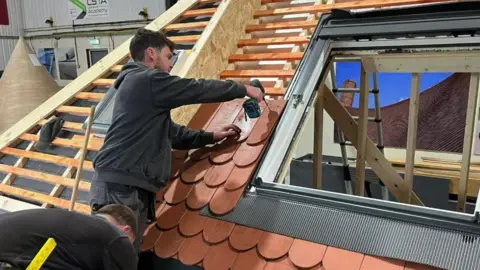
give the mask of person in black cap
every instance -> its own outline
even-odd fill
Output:
[[[50,237],[56,241],[56,246],[40,269],[59,270],[94,270],[98,269],[121,270],[137,270],[138,257],[133,245],[138,225],[136,216],[130,208],[122,205],[112,204],[100,209],[92,216],[60,209],[45,208],[19,211],[0,215],[0,263],[5,263],[15,268],[3,268],[7,269],[26,269]]]

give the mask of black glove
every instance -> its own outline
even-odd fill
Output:
[[[35,149],[40,151],[49,148],[51,143],[57,136],[60,132],[61,131],[65,121],[61,118],[60,117],[51,118],[48,122],[43,125],[40,131],[39,140],[35,145]]]

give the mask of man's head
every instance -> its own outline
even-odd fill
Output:
[[[175,44],[171,41],[161,32],[156,32],[142,28],[140,28],[131,41],[130,46],[130,53],[134,61],[138,62],[142,62],[148,66],[165,72],[170,72],[173,66],[173,60]]]
[[[114,225],[118,228],[126,233],[132,243],[135,241],[135,236],[137,231],[138,225],[136,216],[134,212],[128,207],[123,205],[115,204],[110,204],[112,205],[107,205],[95,212],[95,215],[99,215],[104,217],[108,221]]]

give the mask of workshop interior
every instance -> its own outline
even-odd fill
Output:
[[[360,270],[480,269],[480,109],[480,2],[453,0],[167,0],[68,1],[0,0],[0,211],[0,215],[32,209],[57,208],[90,215],[89,192],[94,173],[93,159],[101,149],[112,122],[117,92],[114,84],[124,65],[133,61],[129,52],[130,39],[140,27],[162,32],[176,44],[171,74],[184,78],[230,80],[260,88],[265,95],[262,101],[246,97],[226,102],[194,104],[171,109],[171,121],[195,130],[213,131],[220,126],[234,124],[242,130],[239,137],[196,149],[171,151],[171,180],[155,197],[156,219],[145,229],[138,269],[287,269]]]

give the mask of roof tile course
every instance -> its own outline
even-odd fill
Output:
[[[196,265],[208,270],[215,269],[272,269],[276,270],[289,269],[346,270],[392,269],[423,269],[416,266],[405,268],[405,262],[367,256],[362,254],[323,245],[239,225],[225,221],[210,218],[199,214],[200,209],[207,205],[214,214],[222,215],[228,213],[234,209],[254,171],[286,103],[285,99],[268,101],[268,107],[262,102],[262,115],[257,119],[244,120],[245,115],[241,106],[243,99],[221,104],[219,108],[203,129],[212,130],[226,124],[236,123],[242,128],[242,134],[237,138],[228,139],[220,143],[200,149],[185,151],[173,151],[172,176],[170,183],[157,196],[157,222],[149,226],[144,235],[143,251],[152,251],[161,258],[175,258],[187,265]]]
[[[441,82],[424,91],[420,95],[416,149],[462,153],[463,149],[463,139],[465,128],[466,112],[468,97],[470,77],[470,73],[455,73],[450,76]],[[406,148],[408,126],[409,104],[410,100],[409,98],[397,103],[382,107],[381,112],[382,123],[384,142],[385,147]],[[368,127],[368,137],[377,144],[377,128],[375,122],[369,122]],[[350,114],[354,116],[359,116],[359,108],[346,107]],[[369,109],[369,116],[375,117],[375,109]],[[335,131],[335,142],[339,142]],[[381,99],[382,93],[380,88],[380,97]]]

